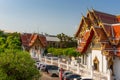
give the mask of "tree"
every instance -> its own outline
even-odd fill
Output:
[[[19,33],[11,33],[13,34],[8,34],[6,42],[7,46],[7,48],[12,49],[21,49],[21,44],[20,37]]]
[[[0,54],[0,79],[3,80],[33,80],[34,77],[38,77],[40,76],[39,72],[35,66],[34,63],[33,58],[32,60],[30,56],[27,52],[19,51],[14,51],[14,54],[13,51],[9,50],[8,50],[5,52]]]
[[[76,47],[77,43],[77,42],[74,38],[64,34],[65,33],[60,33],[62,34],[58,34],[57,36],[60,40],[60,48],[65,48]]]
[[[6,39],[4,37],[0,37],[0,52],[3,52],[6,47],[6,43],[5,45]]]

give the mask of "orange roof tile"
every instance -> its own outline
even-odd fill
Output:
[[[87,48],[91,41],[94,34],[93,30],[85,32],[84,37],[83,36],[84,40],[79,44],[78,48],[79,47],[78,51],[79,49],[79,52],[84,53],[87,49]]]
[[[120,56],[120,52],[117,52],[116,54],[119,58]]]
[[[29,46],[32,46],[38,38],[38,41],[39,39],[41,44],[44,48],[45,47],[47,46],[47,42],[45,37],[42,35],[37,34],[33,34],[31,37],[29,44]]]
[[[120,25],[115,25],[113,26],[112,26],[114,30],[114,36],[117,40],[118,37],[119,40],[120,36]]]
[[[35,42],[37,39],[38,37],[39,39],[38,34],[33,34],[31,37],[31,39],[29,43],[29,46],[32,46]]]
[[[90,31],[89,31],[85,32],[85,33],[83,37],[84,40],[86,41],[88,38],[90,34]]]

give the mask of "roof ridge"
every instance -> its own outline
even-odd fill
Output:
[[[105,12],[94,10],[96,9],[92,9],[92,12],[97,12],[103,14],[112,16],[116,17],[116,15],[110,14]]]
[[[104,25],[115,26],[120,25],[120,23],[111,24],[107,23],[103,23]]]

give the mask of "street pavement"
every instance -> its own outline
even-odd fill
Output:
[[[42,75],[40,80],[60,80],[59,77],[53,77],[49,76],[46,72],[41,72]]]

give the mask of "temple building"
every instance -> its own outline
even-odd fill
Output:
[[[81,55],[82,53],[82,58],[81,63],[85,65],[86,65],[90,70],[92,66],[96,72],[107,73],[108,70],[111,70],[111,77],[112,77],[116,80],[120,80],[120,47],[120,16],[116,15],[112,15],[107,13],[102,12],[92,9],[93,10],[88,10],[86,16],[82,16],[79,27],[78,28],[75,34],[75,36],[78,42],[77,51],[79,51]]]
[[[34,34],[28,33],[23,33],[22,35],[21,33],[21,38],[22,46],[23,50],[25,50],[29,52],[32,58],[38,58],[40,61],[41,58],[44,54],[45,49],[47,45],[46,37],[44,35],[33,33]]]

